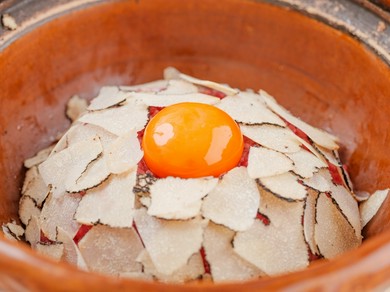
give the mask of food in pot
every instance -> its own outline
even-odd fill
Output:
[[[346,170],[339,158],[337,138],[296,118],[265,92],[242,91],[225,85],[188,76],[168,67],[164,74],[165,79],[135,86],[104,86],[97,97],[87,106],[75,96],[67,113],[74,119],[70,128],[55,145],[43,150],[25,162],[27,171],[20,202],[20,220],[25,226],[25,238],[37,252],[77,265],[81,269],[118,276],[152,279],[164,282],[184,282],[200,279],[210,279],[215,282],[243,280],[286,273],[306,268],[313,261],[320,258],[330,259],[359,246],[362,241],[362,223],[357,198]],[[386,197],[389,190],[383,190],[360,206],[365,223],[370,219]],[[3,227],[11,238],[15,226]]]

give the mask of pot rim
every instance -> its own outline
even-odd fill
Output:
[[[357,3],[343,0],[316,1],[308,0],[243,0],[241,1],[263,2],[293,10],[320,21],[342,32],[351,36],[361,42],[390,66],[390,21],[368,10]],[[15,41],[36,28],[62,15],[76,11],[92,5],[107,2],[103,0],[74,0],[70,1],[56,0],[39,1],[45,4],[41,6],[34,6],[25,13],[27,7],[33,5],[34,1],[22,0],[16,6],[12,6],[13,0],[0,3],[0,15],[9,14],[14,17],[19,25],[15,30],[0,28],[0,53]],[[21,262],[26,257],[32,257],[39,261],[45,261],[46,265],[40,270],[49,272],[54,268],[78,274],[91,280],[95,280],[99,278],[104,278],[106,282],[116,286],[121,282],[136,283],[140,286],[147,287],[152,287],[156,284],[126,279],[117,280],[107,276],[91,273],[87,276],[76,268],[66,264],[60,264],[37,255],[19,243],[14,244],[0,238],[0,253],[4,253],[11,247],[16,252],[15,248],[19,249],[21,254],[13,253],[8,254],[8,258]],[[314,264],[310,269],[311,280],[306,284],[308,288],[317,288],[330,283],[323,276],[331,271],[331,267],[346,277],[356,272],[358,266],[363,271],[365,259],[350,258],[351,252],[329,262],[322,261]],[[390,249],[390,230],[382,233],[380,237],[376,236],[365,241],[364,245],[359,248],[371,261],[379,256],[379,250]],[[293,288],[294,284],[300,280],[309,279],[304,270],[276,277],[277,279]],[[196,290],[206,288],[211,290],[224,288],[237,289],[241,283],[233,282],[224,284],[186,284],[189,289]],[[272,278],[265,278],[260,281],[256,280],[247,281],[249,288],[273,287],[277,289],[282,287]],[[388,266],[378,265],[372,273],[382,270]],[[384,24],[388,29],[382,30],[378,29],[380,24]],[[167,291],[170,287],[178,285],[166,284]],[[359,19],[355,15],[359,13]],[[125,0],[114,0],[119,2]]]
[[[370,49],[386,63],[390,66],[390,12],[366,0],[355,0],[351,1],[339,0],[330,0],[326,1],[316,0],[243,0],[241,1],[263,2],[293,10],[319,21],[356,39]],[[15,0],[5,0],[2,4],[0,1],[0,16],[9,15],[17,22],[17,27],[14,31],[6,27],[2,24],[0,27],[0,52],[25,34],[39,26],[62,15],[93,5],[106,2],[105,0],[55,0],[35,1],[23,0],[19,1]],[[125,0],[113,0],[119,2]],[[133,0],[132,1],[137,2],[140,0]]]

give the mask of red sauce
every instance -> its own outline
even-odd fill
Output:
[[[93,226],[91,225],[81,225],[79,229],[73,239],[73,241],[75,242],[76,246],[79,242]]]
[[[294,133],[294,134],[307,142],[307,143],[312,144],[312,142],[310,138],[308,137],[306,133],[305,133],[301,130],[287,121],[281,117],[279,118],[282,118],[285,123],[286,123],[287,127],[291,129]]]
[[[201,247],[200,252],[204,268],[206,274],[211,274],[211,268],[209,263],[206,258],[206,253],[204,247]]]
[[[138,236],[141,241],[142,244],[145,248],[145,245],[141,236],[136,225],[136,224],[134,220],[132,226],[136,232]]]
[[[222,99],[227,96],[223,93],[214,89],[204,87],[200,86],[198,88],[200,93],[205,94],[216,97]]]
[[[41,230],[40,232],[40,242],[46,244],[51,244],[55,242],[47,238],[43,232]]]
[[[268,225],[270,224],[270,220],[266,215],[262,214],[259,211],[256,216],[256,219],[262,221],[263,224],[267,226]]]
[[[248,158],[250,147],[256,146],[260,145],[258,144],[252,140],[245,136],[243,136],[244,146],[244,147],[241,159],[238,164],[238,166],[242,166],[247,167],[248,165]]]
[[[322,256],[318,255],[312,253],[310,249],[308,249],[309,259],[310,262],[317,260],[322,258]]]
[[[338,167],[333,164],[329,162],[328,163],[328,168],[332,178],[332,181],[337,185],[344,185],[344,181],[338,169]]]
[[[149,117],[150,119],[154,117],[157,113],[161,111],[164,107],[151,106],[150,105],[148,109],[149,111]]]

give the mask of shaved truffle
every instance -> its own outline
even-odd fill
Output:
[[[31,168],[38,165],[47,159],[54,147],[55,146],[50,146],[40,151],[34,156],[25,160],[24,162],[24,166],[27,168]]]
[[[304,178],[312,177],[314,173],[318,171],[321,168],[327,167],[327,164],[323,161],[308,151],[302,149],[302,150],[299,151],[294,153],[289,153],[288,156],[293,162],[294,163],[293,172]]]
[[[33,200],[36,205],[36,206],[41,207],[43,202],[46,198],[49,193],[50,189],[45,183],[41,175],[39,174],[38,169],[36,166],[34,166],[28,170],[24,184],[22,192],[23,196],[27,196]]]
[[[314,236],[315,236],[315,241],[321,254],[326,258],[333,258],[345,252],[358,247],[361,243],[361,237],[357,237],[354,229],[353,228],[342,214],[336,204],[333,203],[331,199],[324,194],[320,194],[316,206],[316,220]]]
[[[293,125],[304,132],[307,135],[317,144],[321,145],[325,148],[333,150],[340,148],[337,144],[338,139],[334,136],[326,132],[316,128],[295,117],[285,109],[278,104],[273,98],[264,91],[260,90],[260,94],[264,99],[265,102],[270,109]]]
[[[169,80],[172,79],[181,79],[194,84],[199,85],[219,91],[224,93],[227,95],[234,95],[240,92],[238,91],[240,90],[234,89],[226,85],[222,85],[222,84],[211,81],[203,80],[198,79],[182,73],[180,72],[176,69],[172,67],[169,67],[164,70],[164,78]]]
[[[19,217],[23,224],[27,225],[32,216],[39,217],[41,212],[41,211],[37,206],[35,202],[31,197],[27,196],[22,196],[22,197],[19,202]]]
[[[118,87],[114,86],[105,86],[107,87],[102,87],[99,92],[98,96],[93,99],[87,109],[90,111],[102,110],[116,106],[120,106],[125,100],[126,102],[126,98],[129,94],[120,90]]]
[[[206,258],[210,265],[212,277],[214,282],[233,281],[241,281],[253,278],[258,277],[264,274],[262,271],[239,256],[234,250],[232,245],[232,241],[235,235],[235,232],[225,227],[209,222],[204,234],[204,239],[203,243],[205,250]]]
[[[255,181],[250,178],[245,167],[238,167],[231,170],[226,174],[223,177],[221,181],[210,193],[204,200],[202,211],[204,217],[208,218],[216,223],[224,225],[236,231],[243,231],[249,228],[253,223],[257,213],[260,198]]]
[[[80,240],[79,245],[80,251],[88,267],[92,271],[116,275],[121,273],[136,272],[141,272],[142,267],[140,263],[136,262],[136,259],[143,249],[142,243],[137,234],[133,228],[113,228],[106,226],[99,225],[94,227]]]
[[[82,197],[78,194],[67,194],[59,197],[55,197],[50,194],[47,200],[43,207],[39,220],[39,224],[41,227],[42,231],[48,239],[55,241],[57,236],[57,231],[58,227],[59,227],[72,237],[75,235],[80,225],[77,221],[73,219],[77,207]]]
[[[303,200],[306,196],[307,192],[305,186],[300,183],[297,176],[290,172],[282,174],[268,177],[265,177],[258,179],[261,185],[276,195],[287,200]]]
[[[87,102],[85,99],[81,98],[77,95],[73,95],[70,99],[67,104],[66,112],[66,116],[73,122],[86,111],[87,107]]]
[[[273,150],[262,147],[250,147],[248,159],[248,173],[251,178],[258,178],[272,176],[282,174],[294,169],[294,164],[292,160],[287,156],[283,153]]]
[[[143,156],[143,152],[140,148],[139,140],[138,140],[136,130],[132,130],[127,133],[117,138],[107,149],[107,160],[108,168],[111,173],[118,174],[128,171],[135,168]]]
[[[184,283],[198,278],[204,274],[204,268],[202,258],[200,253],[196,253],[191,256],[186,264],[170,275],[166,275],[158,272],[155,267],[146,249],[144,249],[136,260],[142,263],[144,273],[153,277],[157,279],[158,281],[168,283]]]
[[[233,245],[236,252],[245,259],[253,264],[268,275],[276,275],[301,269],[308,265],[308,258],[307,247],[304,239],[302,222],[303,208],[304,202],[289,202],[279,198],[264,190],[261,190],[261,197],[260,212],[269,218],[271,224],[265,225],[258,219],[249,230],[242,232],[238,232],[234,239]]]
[[[387,197],[389,193],[389,189],[384,189],[386,190],[379,190],[375,192],[364,202],[360,204],[359,209],[361,217],[362,223],[362,227],[364,227],[374,216],[378,211]]]
[[[127,133],[129,129],[129,125],[138,131],[143,129],[148,119],[148,111],[146,105],[135,101],[131,101],[131,98],[123,105],[117,108],[108,108],[104,110],[89,112],[83,115],[78,121],[81,122],[95,125],[99,126],[112,133],[119,136]]]
[[[297,138],[289,129],[282,127],[274,125],[264,124],[265,125],[254,126],[240,125],[241,130],[243,134],[255,142],[261,145],[270,149],[284,153],[290,153],[297,152],[301,149],[300,145],[301,145],[300,141]]]
[[[197,93],[198,91],[198,87],[191,83],[183,80],[179,80],[174,79],[167,81],[167,83],[166,88],[163,89],[159,91],[158,92],[159,95],[172,95]]]
[[[58,242],[59,242],[63,244],[63,253],[62,260],[75,265],[79,268],[83,270],[88,270],[88,268],[82,255],[81,254],[79,249],[75,243],[72,236],[63,229],[59,227],[58,226],[57,231],[58,237],[57,235]]]
[[[357,202],[352,195],[345,187],[339,186],[331,185],[331,196],[335,201],[339,207],[341,211],[346,217],[348,221],[354,229],[357,237],[361,240],[361,231],[362,227],[359,210]]]
[[[77,208],[75,219],[80,223],[90,225],[99,223],[108,225],[112,227],[131,227],[133,222],[134,194],[132,190],[135,184],[136,174],[134,171],[120,175],[111,176],[109,180],[105,182],[98,187],[90,190],[83,196]]]
[[[183,179],[171,177],[166,177],[168,178],[158,180],[150,187],[151,201],[150,207],[148,209],[148,214],[162,218],[169,219],[188,219],[199,215],[202,202],[202,198],[215,188],[218,182],[218,179],[203,178],[195,179]]]
[[[60,196],[65,190],[67,185],[76,183],[91,162],[95,160],[103,151],[99,138],[94,137],[85,141],[74,144],[63,150],[51,156],[39,166],[39,171],[45,183],[52,186],[52,192],[55,197]]]
[[[47,256],[57,261],[61,260],[64,254],[64,246],[62,243],[46,244],[38,243],[35,247],[35,249],[38,253],[42,255]]]
[[[248,92],[240,92],[239,94],[232,96],[228,96],[221,100],[216,106],[227,113],[235,120],[242,123],[247,124],[273,124],[283,126],[286,124],[279,117],[266,107],[266,106],[262,101],[260,97],[256,94]]]
[[[142,208],[134,211],[134,219],[140,235],[154,265],[159,273],[166,275],[171,275],[187,263],[190,257],[200,249],[203,238],[203,227],[205,223],[200,218],[184,221],[169,221],[158,219],[148,215],[145,209]]]
[[[208,95],[200,93],[191,93],[179,95],[178,94],[166,95],[162,95],[147,93],[132,93],[130,100],[136,103],[146,104],[144,105],[151,106],[164,107],[179,103],[186,102],[193,102],[213,105],[220,101],[218,98]]]

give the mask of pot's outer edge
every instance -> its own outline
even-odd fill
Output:
[[[265,0],[265,2],[274,3],[299,11],[326,24],[352,36],[362,42],[379,56],[390,66],[390,14],[384,11],[381,15],[386,18],[382,18],[373,12],[358,4],[359,1],[331,0],[326,1],[318,0]]]
[[[382,13],[375,13],[369,10],[357,0],[330,0],[326,1],[318,0],[251,0],[257,2],[265,2],[299,11],[308,16],[316,19],[326,24],[352,36],[363,43],[390,66],[390,12],[383,10],[382,11],[378,5],[376,10]],[[74,10],[82,9],[83,7],[105,1],[103,0],[54,0],[36,1],[22,0],[22,1],[10,0],[0,1],[0,16],[7,14],[14,18],[18,26],[16,30],[11,30],[1,25],[0,28],[0,51],[9,45],[18,38],[29,31],[56,17]],[[137,2],[143,0],[131,0]]]
[[[286,7],[293,10],[297,10],[339,29],[349,34],[362,41],[370,48],[381,56],[383,60],[390,64],[390,27],[382,31],[377,30],[379,22],[383,21],[387,27],[389,24],[372,13],[354,3],[347,1],[337,0],[321,1],[317,0],[313,1],[307,0],[264,0],[263,2],[271,3]],[[0,2],[0,15],[3,13],[8,13],[15,17],[21,24],[26,23],[26,26],[20,26],[16,31],[0,30],[0,51],[9,45],[18,38],[38,26],[58,16],[83,7],[104,1],[96,0],[73,1],[55,0],[47,0],[46,4],[50,2],[60,5],[53,9],[46,10],[42,15],[42,9],[40,16],[36,18],[22,18],[23,14],[19,15],[21,7],[2,11],[1,3],[10,3],[8,2]],[[319,281],[313,284],[317,288],[309,287],[318,290]],[[336,17],[341,14],[343,19]],[[354,7],[353,13],[349,7]],[[336,10],[334,5],[339,5]],[[251,0],[257,2],[261,2],[258,0]],[[294,291],[293,287],[290,291]]]
[[[40,26],[47,22],[64,14],[70,13],[71,11],[78,10],[90,5],[96,4],[100,2],[105,2],[105,0],[46,0],[38,1],[24,0],[20,1],[16,0],[6,0],[3,2],[0,0],[0,52],[19,38],[25,34],[39,26]],[[16,23],[17,27],[15,30],[5,26],[3,19],[4,15],[11,16]]]

